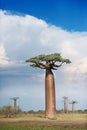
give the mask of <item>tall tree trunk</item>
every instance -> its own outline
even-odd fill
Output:
[[[14,99],[14,111],[16,114],[16,99]]]
[[[46,108],[46,112],[45,115],[46,113],[46,118],[53,119],[57,118],[56,117],[56,107],[55,94],[55,89],[54,76],[51,70],[46,70],[45,83],[45,100],[46,106],[45,104]]]
[[[72,104],[72,112],[74,112],[75,108],[75,104],[73,102]]]

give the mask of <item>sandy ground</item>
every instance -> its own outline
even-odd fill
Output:
[[[55,120],[50,120],[45,118],[44,115],[45,114],[29,114],[25,115],[18,115],[15,117],[8,118],[0,117],[0,126],[12,126],[10,125],[22,126],[26,125],[27,126],[45,126],[57,128],[57,127],[64,128],[87,128],[87,114],[57,114],[57,119]]]

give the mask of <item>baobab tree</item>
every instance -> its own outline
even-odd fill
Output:
[[[17,103],[16,102],[18,98],[19,100],[19,97],[14,97],[9,99],[12,99],[14,102],[14,112],[16,112],[17,108]]]
[[[26,60],[26,62],[30,62],[33,63],[29,65],[32,67],[37,67],[43,69],[47,70],[46,71],[45,76],[45,114],[46,118],[52,119],[56,118],[56,107],[55,92],[55,86],[54,75],[52,71],[53,70],[57,70],[57,68],[62,66],[63,63],[70,63],[72,62],[68,59],[62,58],[60,54],[61,53],[53,53],[55,54],[43,55],[39,55],[35,57],[29,58],[31,59]],[[55,63],[58,62],[58,64]]]
[[[63,99],[64,97],[64,113],[68,113],[68,97],[64,96]]]
[[[73,101],[69,104],[72,104],[72,112],[75,112],[75,104],[79,102],[75,101]]]

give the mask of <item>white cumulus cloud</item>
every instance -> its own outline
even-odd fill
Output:
[[[3,45],[0,45],[0,66],[7,65],[8,65],[8,59],[6,55],[5,49]]]
[[[44,20],[39,19],[33,16],[28,15],[22,16],[15,14],[14,15],[6,11],[0,10],[0,19],[1,17],[0,26],[0,50],[1,50],[0,53],[0,64],[4,64],[3,65],[8,63],[10,62],[6,59],[10,59],[10,61],[14,62],[15,60],[22,61],[26,59],[30,56],[30,57],[42,53],[48,53],[61,52],[62,56],[66,58],[70,58],[72,62],[72,65],[70,65],[69,69],[71,69],[70,71],[78,70],[80,72],[85,72],[86,68],[86,64],[87,50],[86,52],[87,44],[87,32],[70,32],[66,30],[64,30],[59,27],[52,25],[47,24]],[[79,67],[82,66],[84,67]]]

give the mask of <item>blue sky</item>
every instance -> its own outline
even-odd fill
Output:
[[[8,98],[13,97],[19,97],[17,104],[24,110],[28,110],[35,109],[33,110],[45,109],[45,82],[44,84],[45,70],[35,69],[28,66],[30,65],[25,63],[25,60],[36,55],[53,53],[57,52],[61,52],[61,54],[64,58],[68,58],[73,62],[69,65],[64,64],[61,68],[54,72],[55,76],[56,88],[56,103],[57,109],[63,109],[62,96],[68,96],[70,101],[75,100],[79,102],[76,106],[76,109],[87,109],[87,94],[86,96],[87,88],[87,48],[87,7],[87,0],[21,0],[1,0],[0,3],[0,61],[0,107],[8,104],[13,105],[13,101]],[[71,107],[69,104],[69,110]]]
[[[16,13],[26,14],[27,13],[34,16],[38,18],[40,18],[48,22],[48,23],[56,25],[61,27],[65,29],[79,31],[87,31],[87,1],[85,0],[21,0],[1,0],[1,7],[2,9],[9,10]]]

